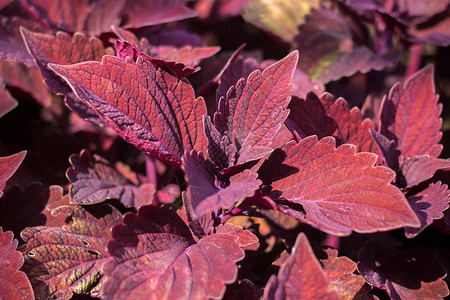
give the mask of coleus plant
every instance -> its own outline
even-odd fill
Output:
[[[219,46],[205,46],[202,37],[185,29],[206,26],[213,19],[220,23],[239,13],[251,21],[259,18],[256,1],[206,1],[188,5],[186,1],[60,1],[0,1],[0,12],[4,18],[1,29],[2,81],[0,115],[11,115],[17,102],[14,96],[32,97],[47,111],[46,118],[61,126],[61,135],[85,149],[69,157],[65,186],[46,186],[48,178],[37,176],[43,183],[32,183],[23,188],[9,184],[34,175],[20,174],[20,166],[26,155],[39,156],[33,148],[0,157],[0,265],[1,299],[72,299],[82,294],[105,299],[329,299],[410,299],[443,298],[449,295],[445,268],[447,248],[435,249],[416,241],[434,234],[448,239],[450,220],[448,210],[450,160],[441,158],[441,103],[435,89],[434,66],[414,70],[414,60],[420,60],[419,43],[449,44],[449,35],[427,22],[448,22],[448,2],[436,1],[431,11],[409,1],[329,1],[313,1],[293,27],[274,17],[256,23],[281,38],[282,58],[261,62],[245,54],[243,45],[228,56],[217,56]],[[378,103],[369,97],[363,112],[341,97],[326,92],[326,83],[358,72],[384,69],[399,62],[403,51],[410,51],[411,65],[406,71],[409,77],[394,84]],[[288,12],[297,2],[272,1],[273,7]],[[134,171],[121,161],[121,151],[134,155]],[[45,80],[39,91],[25,87],[27,73],[32,82]],[[58,94],[63,96],[69,110],[62,114]],[[80,145],[80,132],[87,132],[88,140]],[[354,38],[364,32],[369,33],[364,39]]]

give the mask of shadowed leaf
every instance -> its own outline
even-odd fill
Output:
[[[299,233],[291,254],[283,264],[279,271],[278,276],[272,276],[264,289],[264,294],[263,299],[267,300],[272,299],[276,300],[289,299],[340,299],[338,292],[330,285],[325,272],[322,268],[313,251],[304,233]]]
[[[361,250],[359,254],[358,270],[366,279],[370,284],[387,291],[391,299],[395,300],[406,299],[441,299],[449,295],[449,291],[447,285],[443,279],[446,275],[446,271],[435,259],[435,255],[431,250],[423,249],[415,249],[401,250],[394,248],[378,246],[368,242]]]
[[[86,103],[95,109],[105,122],[127,141],[145,153],[155,156],[172,165],[180,167],[182,154],[193,149],[202,151],[207,145],[204,137],[202,115],[206,115],[206,108],[203,98],[195,98],[194,91],[191,85],[185,80],[178,81],[177,78],[162,70],[157,70],[146,58],[138,57],[136,63],[130,59],[124,61],[118,57],[104,56],[101,62],[88,62],[66,66],[49,64],[50,68],[66,80],[77,95]]]
[[[192,150],[191,154],[187,152],[183,158],[183,167],[188,185],[188,198],[193,208],[195,215],[199,217],[207,213],[214,212],[222,208],[228,208],[248,197],[252,197],[261,184],[261,180],[257,179],[258,174],[247,169],[242,172],[232,176],[229,179],[229,186],[224,183],[220,182],[214,174],[211,167],[205,159],[202,154]]]
[[[348,235],[353,231],[364,233],[389,230],[406,226],[418,226],[419,222],[402,193],[398,188],[390,184],[395,175],[391,169],[379,166],[373,167],[378,157],[374,154],[365,152],[357,153],[355,145],[345,144],[335,148],[335,140],[331,136],[318,141],[315,135],[301,140],[298,144],[290,143],[282,149],[287,155],[283,163],[294,168],[290,173],[283,174],[283,178],[276,181],[272,184],[273,190],[272,195],[275,199],[282,200],[302,205],[306,215],[291,209],[284,211],[321,230],[334,235]]]
[[[422,182],[429,179],[434,175],[437,170],[441,169],[450,168],[450,160],[432,158],[428,155],[423,155],[421,156],[416,156],[412,158],[408,157],[406,158],[400,157],[400,168],[403,175],[406,181],[406,187],[411,187],[417,185]]]
[[[444,216],[443,212],[449,207],[449,200],[450,192],[445,184],[442,185],[440,181],[429,185],[426,189],[415,195],[408,197],[408,200],[412,208],[416,214],[421,224],[419,228],[405,227],[405,233],[408,238],[412,238],[416,236],[435,220],[443,218]]]
[[[71,183],[70,190],[71,203],[80,204],[92,204],[99,203],[111,198],[115,198],[128,207],[133,206],[137,208],[152,202],[155,192],[155,187],[151,184],[142,184],[139,182],[132,182],[118,169],[102,158],[97,155],[92,155],[88,150],[83,150],[80,155],[72,155],[70,158],[71,168],[68,169],[67,176]]]
[[[35,299],[30,282],[24,272],[18,270],[23,264],[24,260],[22,254],[16,250],[18,242],[13,237],[13,233],[10,231],[3,232],[3,230],[0,226],[0,283],[1,281],[0,290],[0,299],[11,300],[20,300]]]
[[[7,113],[16,107],[18,103],[16,99],[12,97],[10,93],[6,90],[4,85],[1,82],[1,76],[0,78],[0,118]]]
[[[82,294],[87,294],[99,288],[103,281],[103,273],[100,267],[108,256],[107,243],[111,237],[110,228],[121,221],[121,213],[110,204],[100,204],[84,208],[80,206],[72,213],[73,222],[71,226],[55,227],[30,227],[21,232],[21,236],[27,242],[26,251],[26,259],[23,269],[29,277],[36,295],[40,299],[54,298],[63,299],[70,299],[73,293]]]
[[[257,238],[250,232],[239,227],[234,227],[230,224],[219,225],[215,233],[204,237],[195,243],[185,223],[171,209],[147,206],[140,209],[137,215],[133,213],[129,213],[124,216],[124,223],[113,228],[113,240],[109,243],[108,248],[113,257],[103,266],[108,279],[101,289],[101,296],[110,299],[143,299],[205,299],[222,297],[225,291],[225,284],[234,282],[237,276],[237,267],[235,262],[244,258],[245,254],[243,248],[257,243]]]

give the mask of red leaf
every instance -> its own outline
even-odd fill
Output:
[[[206,148],[206,141],[204,137],[202,115],[206,115],[206,108],[203,98],[195,98],[194,91],[191,85],[186,81],[178,81],[177,78],[162,70],[158,70],[146,59],[138,57],[136,63],[130,59],[124,60],[111,56],[104,56],[101,62],[88,62],[66,66],[49,64],[49,67],[66,80],[74,91],[82,100],[95,109],[102,119],[124,138],[128,142],[134,145],[143,152],[157,157],[177,167],[181,167],[181,158],[184,152],[194,149],[202,151]]]
[[[450,192],[445,184],[441,185],[440,180],[436,183],[430,184],[426,189],[415,195],[408,197],[408,200],[412,208],[416,214],[421,224],[419,228],[405,227],[405,233],[408,238],[413,238],[417,235],[433,222],[433,220],[440,219],[444,217],[443,211],[449,208],[449,200]]]
[[[26,260],[23,268],[29,277],[36,295],[40,299],[56,298],[61,299],[70,299],[73,293],[84,294],[97,290],[103,284],[101,265],[109,255],[107,248],[107,243],[111,236],[109,229],[121,221],[121,213],[111,205],[101,204],[83,207],[79,206],[72,214],[73,222],[71,226],[55,227],[30,227],[21,232],[21,236],[27,243],[26,252]]]
[[[236,203],[254,195],[255,191],[258,190],[262,182],[257,178],[258,174],[247,169],[242,172],[230,177],[228,186],[224,186],[219,182],[202,154],[192,150],[191,154],[187,152],[183,158],[183,166],[188,184],[188,198],[192,205],[195,214],[199,217],[207,213],[214,212],[222,208],[228,208]]]
[[[254,71],[248,76],[247,80],[243,79],[239,80],[235,87],[230,88],[225,98],[219,99],[218,111],[214,116],[214,124],[221,134],[228,136],[239,152],[239,158],[236,164],[258,159],[267,154],[267,151],[271,151],[270,145],[273,138],[287,117],[288,113],[287,106],[290,100],[290,93],[293,87],[291,82],[298,58],[298,52],[294,51],[283,59],[265,69],[262,73],[258,70]]]
[[[290,143],[283,149],[287,156],[282,165],[290,166],[291,171],[285,173],[282,178],[272,184],[273,190],[272,196],[280,200],[285,199],[291,203],[301,204],[307,215],[289,209],[285,211],[300,220],[328,233],[341,236],[348,235],[353,231],[365,233],[388,230],[406,226],[418,226],[419,222],[402,193],[398,188],[390,184],[395,175],[391,169],[379,166],[374,167],[377,158],[376,154],[364,152],[356,153],[356,147],[348,144],[342,145],[336,149],[334,137],[326,137],[319,141],[315,135],[301,140],[298,144]]]
[[[30,282],[24,272],[18,270],[23,264],[23,255],[18,251],[16,251],[17,244],[17,240],[13,239],[13,234],[11,231],[3,232],[3,230],[0,226],[0,282],[2,283],[0,286],[0,299],[10,300],[35,299]]]
[[[378,148],[372,138],[369,130],[375,127],[370,119],[366,119],[362,120],[361,111],[356,107],[350,109],[346,100],[342,98],[335,99],[331,94],[326,93],[321,96],[321,101],[324,107],[326,114],[336,122],[337,126],[337,130],[331,135],[336,137],[339,144],[349,143],[356,146],[358,152],[364,152],[364,151],[377,153]]]
[[[181,63],[188,67],[192,68],[196,66],[203,59],[211,56],[217,53],[220,49],[220,47],[195,47],[188,45],[178,48],[173,46],[165,45],[161,45],[159,46],[151,47],[151,52],[155,54],[159,59],[166,61],[171,61]]]
[[[53,63],[67,65],[87,61],[99,61],[105,55],[114,53],[111,48],[104,48],[102,41],[94,37],[88,39],[83,33],[75,33],[72,38],[67,34],[59,31],[56,36],[32,32],[22,28],[21,31],[24,41],[27,46],[29,52],[35,60],[43,75],[48,86],[56,93],[62,94],[66,96],[66,103],[72,111],[82,118],[87,119],[98,124],[103,124],[95,112],[78,99],[64,80],[49,69],[48,64]]]
[[[397,142],[397,146],[401,151],[403,157],[411,157],[428,154],[432,158],[438,157],[442,150],[442,145],[439,144],[442,134],[440,130],[442,121],[439,117],[442,109],[442,104],[438,104],[438,95],[435,94],[435,88],[433,80],[433,66],[430,65],[412,75],[401,87],[400,83],[395,84],[391,89],[388,96],[384,99],[381,112],[380,132],[388,138]]]
[[[25,151],[21,151],[21,152],[8,156],[4,157],[0,157],[0,198],[3,194],[3,189],[4,189],[6,185],[6,181],[14,174],[24,159],[27,152]]]
[[[435,260],[435,255],[432,250],[422,249],[417,249],[401,250],[389,247],[377,246],[371,243],[367,243],[359,252],[358,270],[366,279],[370,284],[387,291],[391,299],[395,300],[406,299],[441,299],[449,295],[449,291],[446,282],[442,279],[446,276],[446,272],[442,265]]]
[[[225,284],[234,282],[237,276],[237,268],[235,262],[244,258],[245,254],[242,248],[255,244],[258,240],[253,234],[246,230],[228,224],[219,226],[216,233],[204,237],[195,243],[186,225],[171,209],[148,206],[139,210],[138,214],[129,213],[124,216],[124,223],[115,227],[113,231],[113,239],[108,246],[112,258],[103,266],[108,279],[102,288],[101,294],[104,298],[111,299],[151,299],[199,299],[220,298],[225,293]]]
[[[276,300],[287,299],[341,299],[336,290],[331,287],[325,273],[315,255],[304,233],[299,233],[291,254],[288,259],[284,262],[280,269],[277,278],[273,275],[265,287],[263,299],[272,299]]]
[[[99,203],[111,198],[117,199],[127,207],[133,206],[137,208],[144,205],[152,203],[155,192],[155,187],[151,184],[142,184],[138,186],[139,182],[132,182],[117,168],[116,168],[104,159],[97,155],[92,155],[88,150],[83,150],[80,155],[71,155],[69,159],[72,167],[67,170],[67,177],[72,184],[70,190],[71,203],[80,204],[92,204]]]
[[[416,156],[412,158],[409,157],[405,158],[400,156],[400,168],[403,175],[406,181],[406,187],[411,187],[417,185],[422,182],[429,179],[434,175],[437,170],[441,169],[450,168],[450,160],[446,160],[442,159],[432,158],[428,155],[423,155],[421,156]]]
[[[7,113],[16,107],[18,103],[16,99],[13,98],[9,92],[10,91],[5,90],[5,86],[4,85],[1,81],[1,76],[0,78],[0,118]]]
[[[360,275],[353,274],[357,268],[356,264],[352,260],[345,256],[337,257],[338,251],[330,248],[324,250],[327,255],[327,259],[320,259],[322,265],[331,287],[335,288],[343,299],[355,299],[356,294],[357,294],[365,283],[365,279]]]

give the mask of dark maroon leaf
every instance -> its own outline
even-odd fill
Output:
[[[375,53],[365,45],[357,45],[353,39],[354,34],[351,24],[346,18],[330,10],[322,8],[318,10],[313,10],[306,18],[305,23],[299,26],[299,33],[294,40],[295,46],[303,56],[299,62],[299,68],[307,74],[311,80],[327,83],[345,76],[350,76],[359,71],[364,73],[374,69],[379,70],[397,63],[401,56],[401,52],[399,48],[392,47],[389,52],[382,54]]]
[[[338,257],[338,251],[334,249],[328,248],[323,251],[327,253],[327,258],[321,259],[320,260],[331,287],[335,288],[338,292],[342,299],[355,299],[355,295],[360,291],[366,280],[360,275],[353,274],[357,270],[357,265],[350,258],[343,256]]]
[[[222,208],[228,208],[232,206],[236,203],[254,195],[255,191],[258,189],[262,182],[257,178],[258,174],[247,169],[242,172],[230,177],[228,186],[218,180],[207,160],[203,157],[202,153],[197,153],[195,150],[183,156],[183,167],[185,174],[186,180],[189,184],[187,197],[192,205],[195,215],[199,217],[207,213],[214,212]]]
[[[158,0],[149,1],[143,0],[135,0],[131,1],[127,1],[122,12],[127,16],[127,20],[123,27],[140,27],[153,25],[176,21],[194,17],[197,16],[196,12],[190,9],[186,6],[187,0],[172,0],[174,1]]]
[[[426,189],[415,195],[408,197],[409,203],[419,219],[421,224],[419,228],[406,227],[405,231],[407,238],[412,238],[416,236],[435,220],[440,219],[444,217],[443,211],[449,207],[449,200],[450,192],[445,184],[441,185],[441,182],[437,182],[429,185]]]
[[[397,150],[395,141],[390,140],[383,135],[379,133],[372,129],[369,130],[374,140],[381,152],[383,158],[387,166],[393,170],[399,173],[399,161],[400,151]]]
[[[22,151],[20,152],[9,156],[1,157],[0,158],[0,198],[3,194],[3,189],[4,189],[6,185],[6,181],[14,174],[19,167],[25,157],[25,156],[27,152],[26,151]]]
[[[27,274],[30,280],[37,298],[42,299],[54,298],[61,299],[70,299],[73,293],[86,294],[98,290],[104,281],[101,265],[109,255],[107,248],[108,241],[111,237],[110,228],[121,221],[121,213],[115,208],[108,204],[100,204],[85,207],[79,206],[72,214],[73,222],[71,226],[55,227],[48,227],[40,226],[27,228],[20,234],[27,243],[26,250],[26,259],[23,269]]]
[[[380,119],[380,133],[391,140],[395,140],[400,151],[403,157],[412,157],[420,155],[428,155],[432,158],[438,157],[442,150],[443,146],[439,144],[442,134],[440,130],[442,121],[439,117],[442,109],[442,104],[438,104],[438,95],[435,94],[435,88],[433,78],[433,66],[430,65],[411,76],[403,85],[396,83],[391,89],[388,96],[384,98]]]
[[[16,107],[18,103],[16,99],[12,97],[9,91],[5,90],[5,86],[1,83],[1,77],[0,79],[0,118],[7,113]]]
[[[225,300],[245,299],[246,300],[255,300],[260,299],[258,292],[253,282],[247,279],[243,280],[227,286],[226,292],[223,298]]]
[[[407,184],[406,187],[411,187],[417,185],[422,182],[430,178],[434,175],[437,170],[441,169],[450,168],[450,160],[440,159],[435,158],[433,159],[428,156],[430,155],[423,155],[421,156],[416,156],[412,158],[408,157],[406,158],[400,157],[400,166],[402,174],[404,177]]]
[[[214,124],[220,133],[227,136],[236,147],[239,153],[237,164],[246,162],[258,159],[271,152],[270,145],[274,136],[281,126],[287,117],[288,113],[287,106],[290,100],[290,93],[293,87],[291,82],[298,58],[298,52],[294,51],[283,59],[265,69],[262,73],[258,70],[254,71],[248,76],[247,80],[243,79],[239,80],[235,87],[230,88],[226,96],[219,100],[218,111],[214,116]]]
[[[3,230],[0,226],[0,283],[1,281],[0,290],[0,299],[11,300],[16,300],[35,299],[30,282],[24,272],[18,270],[23,264],[24,260],[22,254],[16,250],[18,242],[14,239],[13,233],[10,231],[3,232]]]
[[[449,291],[447,285],[443,279],[446,275],[446,271],[435,259],[435,255],[432,251],[424,249],[415,249],[401,250],[390,247],[377,246],[372,243],[367,243],[359,253],[358,271],[363,275],[370,284],[387,291],[391,299],[395,300],[406,299],[440,299],[449,295]]]
[[[120,25],[122,14],[122,12],[127,1],[125,0],[117,0],[113,1],[107,0],[98,0],[94,1],[90,1],[90,8],[86,17],[85,16],[84,28],[86,33],[91,36],[99,35],[104,32],[110,32],[112,26]]]
[[[340,299],[339,293],[330,285],[325,272],[322,268],[313,251],[304,233],[299,233],[291,254],[288,259],[284,262],[279,271],[278,276],[272,276],[264,289],[264,294],[263,299],[272,299],[276,300],[287,299]]]
[[[87,62],[79,64],[66,66],[49,64],[50,68],[66,80],[77,95],[85,102],[96,110],[103,120],[128,142],[134,145],[143,152],[154,156],[180,168],[183,153],[192,149],[203,151],[207,147],[204,135],[202,115],[206,115],[206,108],[203,98],[195,98],[193,87],[187,81],[181,80],[162,70],[158,70],[146,59],[138,57],[136,63],[130,59],[123,60],[117,57],[104,56],[102,62]]]
[[[415,43],[431,43],[442,47],[446,47],[450,45],[450,34],[448,29],[450,25],[450,14],[447,9],[447,13],[443,19],[435,24],[424,28],[410,28],[407,33],[410,35],[409,40]]]
[[[13,0],[1,0],[0,3],[0,10],[4,8],[10,4]]]
[[[213,125],[211,120],[209,116],[203,116],[204,123],[205,135],[207,139],[208,143],[208,157],[212,160],[219,170],[225,169],[229,166],[234,165],[236,157],[236,148],[227,135],[221,135],[217,128]]]
[[[199,299],[220,298],[225,293],[225,284],[234,282],[237,276],[237,268],[235,262],[244,258],[244,248],[257,243],[257,238],[250,232],[239,227],[234,227],[230,224],[219,225],[215,233],[204,237],[195,243],[186,225],[172,210],[153,206],[147,206],[140,209],[138,214],[129,213],[124,216],[123,224],[116,226],[113,230],[113,240],[109,243],[108,248],[113,257],[103,266],[108,278],[101,291],[102,296],[109,299],[140,299],[144,298],[167,299]]]
[[[154,185],[138,182],[132,182],[117,168],[104,159],[97,155],[92,155],[88,150],[84,150],[78,155],[75,154],[70,157],[71,168],[68,169],[67,176],[71,183],[70,190],[71,203],[80,204],[92,204],[99,203],[111,198],[117,199],[127,207],[137,207],[152,203],[156,191]]]
[[[290,203],[301,204],[306,214],[291,209],[283,210],[287,213],[321,230],[334,235],[348,235],[353,231],[364,233],[389,230],[406,226],[418,226],[419,222],[402,193],[398,188],[390,184],[395,175],[391,169],[379,166],[373,167],[378,158],[375,154],[366,152],[356,153],[355,145],[345,144],[335,148],[335,140],[331,137],[326,137],[319,141],[315,135],[302,140],[298,143],[290,143],[283,148],[286,157],[282,164],[290,166],[291,171],[285,170],[280,166],[272,168],[283,176],[272,184],[273,190],[271,196],[278,200],[286,200]]]

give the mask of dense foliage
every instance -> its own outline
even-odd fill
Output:
[[[449,146],[450,52],[450,5],[448,0],[426,1],[386,0],[232,0],[152,0],[0,0],[0,283],[0,299],[321,299],[442,299],[450,295],[445,271],[450,267],[448,242],[450,231],[449,195],[450,171]]]

